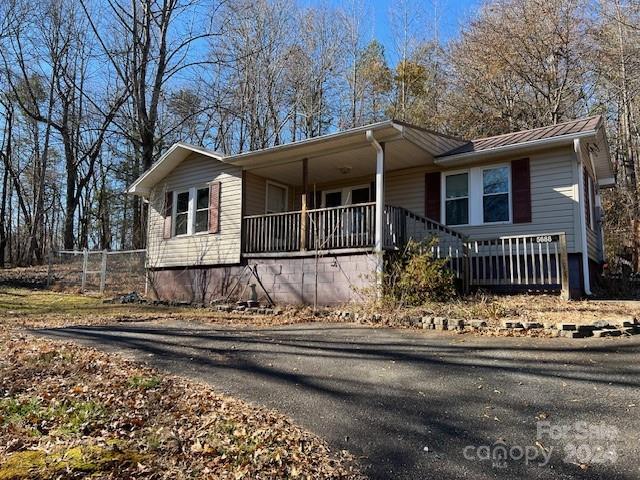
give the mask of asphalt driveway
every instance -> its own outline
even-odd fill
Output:
[[[346,324],[310,324],[269,328],[223,328],[193,323],[144,322],[103,327],[78,327],[37,331],[50,337],[71,339],[104,349],[125,352],[156,367],[211,383],[217,390],[280,410],[339,449],[346,449],[359,457],[365,471],[371,478],[388,479],[528,478],[543,479],[585,478],[640,479],[640,336],[617,339],[590,339],[578,340],[482,337],[444,333],[375,329]]]

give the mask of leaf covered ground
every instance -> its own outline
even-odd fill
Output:
[[[0,446],[0,479],[118,478],[178,479],[197,478],[264,479],[287,478],[361,478],[354,461],[346,452],[333,452],[323,441],[298,427],[281,414],[215,393],[207,386],[165,374],[117,356],[73,344],[36,338],[20,327],[21,323],[52,326],[69,321],[77,324],[82,316],[87,323],[112,321],[120,315],[148,316],[152,313],[141,307],[95,309],[97,300],[78,296],[60,299],[59,293],[49,297],[46,292],[6,291],[0,296]],[[58,308],[53,313],[51,301],[58,298]]]

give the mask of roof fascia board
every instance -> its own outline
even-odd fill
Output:
[[[429,129],[414,125],[397,119],[393,119],[392,122],[397,125],[400,126],[430,134],[436,135],[440,137],[459,142],[463,144],[469,143],[469,140],[459,137],[439,132]]]
[[[263,156],[289,150],[291,151],[306,147],[319,145],[342,138],[354,137],[359,133],[363,133],[363,147],[366,143],[365,135],[367,130],[379,130],[391,127],[401,131],[402,127],[389,120],[382,122],[325,135],[309,138],[291,143],[287,143],[255,151],[250,151],[227,157],[223,161],[234,165],[243,166],[248,166],[250,160],[254,161]],[[315,155],[301,155],[301,158],[311,158]],[[286,159],[282,161],[287,164],[291,159]],[[338,151],[346,149],[343,147],[338,147]],[[316,157],[325,155],[324,150],[323,153],[315,156]]]
[[[268,159],[259,158],[265,155],[263,154],[257,155],[257,158],[249,155],[247,151],[247,157],[236,160],[223,160],[227,163],[241,167],[246,170],[284,165],[299,162],[304,158],[310,160],[325,157],[333,154],[366,147],[369,145],[366,141],[366,130],[362,132],[362,142],[354,143],[350,145],[344,145],[337,147],[323,149],[315,153],[301,153],[294,156],[289,156],[280,160]],[[402,138],[401,132],[397,132],[392,135],[386,135],[380,140],[383,142],[388,142],[397,140]],[[316,146],[325,143],[320,141]],[[270,150],[269,153],[279,153]],[[292,144],[285,144],[284,146]]]
[[[128,194],[146,196],[150,193],[150,188],[146,187],[142,187],[141,184],[155,172],[165,160],[171,156],[174,152],[180,148],[180,145],[177,143],[170,147],[168,151],[157,161],[145,172],[136,179],[125,191]]]
[[[614,177],[613,165],[610,156],[610,150],[608,138],[604,126],[601,120],[601,124],[598,129],[599,135],[604,145],[604,151],[607,156],[607,168],[612,178]],[[613,182],[615,185],[615,177]]]
[[[557,146],[565,144],[572,144],[573,140],[577,138],[585,138],[594,136],[597,130],[589,130],[589,131],[530,141],[483,150],[475,152],[467,152],[455,155],[437,157],[434,161],[435,164],[441,166],[452,166],[461,165],[468,161],[477,160],[492,156],[497,154],[510,153],[529,148],[539,148]]]

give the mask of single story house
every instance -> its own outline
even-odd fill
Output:
[[[568,296],[591,295],[591,286],[604,259],[600,189],[615,184],[602,117],[595,116],[546,127],[471,140],[453,137],[394,120],[385,121],[309,139],[230,156],[178,142],[128,188],[129,193],[142,196],[148,203],[148,232],[147,263],[150,293],[159,298],[207,302],[224,298],[235,286],[256,283],[277,303],[339,304],[357,300],[378,287],[384,275],[385,258],[402,248],[409,239],[439,238],[433,252],[449,259],[449,265],[465,288],[559,291]]]

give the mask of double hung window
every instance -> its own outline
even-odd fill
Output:
[[[496,166],[476,167],[467,170],[448,173],[443,173],[442,190],[442,217],[447,225],[479,225],[495,223],[505,223],[511,221],[511,173],[509,165],[500,165]]]

